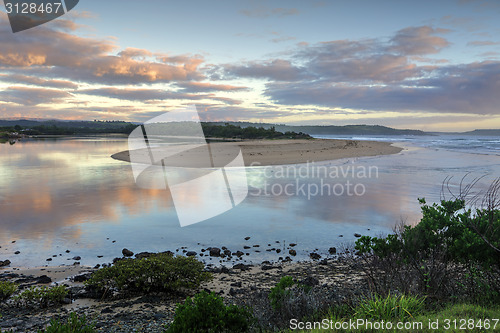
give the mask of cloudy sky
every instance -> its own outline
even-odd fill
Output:
[[[245,0],[241,1],[81,0],[78,6],[66,15],[47,24],[19,33],[12,33],[4,7],[0,13],[0,118],[49,118],[90,120],[95,119],[143,121],[171,109],[195,103],[203,119],[217,121],[231,120],[299,124],[377,124],[401,128],[450,131],[500,127],[500,0],[377,0],[299,1]]]

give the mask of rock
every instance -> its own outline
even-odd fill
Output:
[[[244,255],[244,253],[243,252],[238,250],[239,251],[237,251],[234,253],[232,254],[235,255],[238,257],[240,257]]]
[[[287,256],[283,259],[283,262],[291,262],[292,261],[291,257]]]
[[[338,237],[343,237],[343,235],[339,235]]]
[[[290,248],[289,253],[290,255],[295,256],[297,255],[295,254],[297,254],[295,250],[291,249]]]
[[[221,250],[219,248],[215,247],[211,247],[210,249],[209,247],[209,252],[210,256],[215,257],[220,257],[220,254]]]
[[[311,254],[309,255],[311,259],[316,260],[320,259],[321,257],[322,256],[314,252],[311,252],[313,253],[309,253]]]
[[[52,261],[52,258],[47,258],[46,261]]]
[[[43,276],[39,276],[36,280],[37,283],[42,284],[47,284],[52,282],[52,279],[46,275],[41,275]]]
[[[155,313],[153,316],[154,319],[157,320],[165,319],[166,317],[166,315],[162,313]]]
[[[186,256],[196,256],[197,254],[197,252],[193,251],[187,251],[186,254]]]
[[[149,252],[142,252],[135,254],[135,258],[140,259],[147,258],[153,255],[153,253]]]
[[[274,269],[278,269],[281,267],[277,266],[267,265],[262,265],[261,268],[264,271]]]
[[[131,251],[125,248],[122,251],[123,256],[128,257],[130,257],[134,255],[135,254]]]
[[[319,264],[322,265],[328,265],[328,261],[325,257],[325,259],[319,261]]]
[[[224,266],[220,266],[222,267],[215,267],[207,270],[213,273],[222,273],[229,274],[230,272],[228,268]]]
[[[17,278],[21,275],[14,273],[2,273],[4,274],[0,274],[0,279],[3,279],[1,280],[8,279]]]
[[[267,260],[264,261],[260,264],[265,265],[271,265],[271,262]]]
[[[242,264],[244,263],[240,263],[235,265],[234,264],[233,269],[240,269],[242,271],[249,270],[250,265],[249,267],[249,265]]]
[[[73,277],[73,281],[76,282],[82,282],[86,281],[91,278],[91,273],[86,273],[84,274],[78,275]]]
[[[62,301],[63,304],[71,304],[72,302],[71,298],[65,297]]]
[[[276,249],[276,253],[280,253],[281,251],[281,249]]]
[[[248,240],[251,238],[251,237],[248,236],[243,239]]]
[[[105,308],[101,310],[101,314],[109,314],[114,312],[114,310],[110,307],[106,307],[108,308]]]
[[[19,252],[21,251],[15,251],[14,254],[16,254],[16,255],[21,253]]]
[[[290,243],[289,245],[290,247],[294,247],[298,244],[294,243]]]
[[[358,233],[354,233],[354,236],[358,238],[362,236],[362,235]]]
[[[230,250],[226,248],[224,251],[224,254],[229,257],[232,255]]]
[[[67,250],[64,252],[69,253],[70,253],[70,250]]]
[[[232,283],[231,282],[230,286],[237,287],[241,288],[242,286],[242,285],[241,281],[236,282]]]
[[[80,256],[76,256],[71,259],[77,261],[82,259],[81,258]]]
[[[253,247],[260,247],[260,245],[256,244],[257,245],[253,245]]]
[[[300,281],[300,284],[306,285],[312,287],[313,287],[319,284],[319,280],[316,278],[312,276],[307,276],[307,277]]]
[[[332,255],[336,254],[337,253],[337,249],[334,247],[330,247],[329,249],[329,253]]]
[[[0,259],[0,267],[4,267],[5,266],[10,265],[11,261],[10,263],[10,260],[6,259],[8,260],[1,261]]]
[[[99,264],[98,264],[94,266],[94,269],[99,269],[101,265]]]

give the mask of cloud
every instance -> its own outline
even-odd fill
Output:
[[[125,88],[120,88],[108,87],[106,88],[79,90],[78,93],[83,94],[101,96],[111,98],[116,98],[121,100],[140,101],[147,102],[156,101],[179,100],[194,100],[192,101],[207,99],[219,101],[233,105],[242,103],[235,99],[223,97],[219,97],[213,94],[200,94],[184,93],[172,91],[168,91],[161,89],[147,89]]]
[[[258,62],[254,61],[243,64],[226,64],[221,67],[228,78],[241,77],[262,78],[277,81],[323,80],[328,79],[338,82],[346,82],[361,81],[378,83],[383,82],[392,82],[422,76],[429,67],[419,67],[412,62],[412,57],[438,53],[442,49],[448,46],[449,42],[445,38],[436,36],[436,34],[448,32],[444,29],[438,29],[427,26],[409,27],[398,31],[388,42],[380,39],[368,39],[356,41],[346,40],[338,40],[319,43],[312,45],[302,44],[291,54],[290,59],[274,59]]]
[[[431,78],[422,78],[390,85],[381,85],[377,86],[365,85],[338,84],[327,80],[311,82],[283,83],[269,83],[265,93],[273,102],[289,105],[318,105],[332,107],[405,112],[417,111],[430,112],[442,112],[484,114],[499,114],[500,96],[500,62],[489,61],[464,65],[446,66],[434,70]]]
[[[263,18],[272,17],[279,17],[290,16],[299,14],[298,9],[294,8],[269,8],[264,6],[260,6],[252,9],[241,10],[240,13],[246,16],[251,17]]]
[[[195,93],[202,92],[227,91],[245,91],[250,88],[242,86],[237,86],[225,84],[214,84],[207,82],[185,82],[183,83],[178,83],[177,86],[182,88],[183,91]]]
[[[0,100],[5,102],[9,102],[27,106],[32,106],[40,104],[56,103],[61,101],[65,99],[73,97],[70,93],[64,91],[51,89],[39,88],[32,88],[17,86],[12,86],[0,92]]]
[[[442,49],[450,45],[450,43],[444,38],[435,35],[437,34],[449,32],[449,30],[443,29],[437,29],[427,26],[422,26],[420,27],[409,27],[398,31],[391,41],[393,45],[388,50],[404,55],[416,55],[433,54],[437,53]]]
[[[20,34],[12,34],[5,16],[0,16],[0,44],[2,48],[0,55],[0,65],[9,68],[37,68],[41,73],[45,70],[50,72],[52,76],[68,78],[73,80],[94,83],[125,84],[163,82],[199,79],[204,76],[198,71],[198,66],[203,62],[203,58],[197,55],[190,57],[184,55],[176,58],[172,56],[167,59],[154,59],[149,51],[129,48],[115,54],[118,48],[113,41],[81,37],[59,30],[52,25],[45,25],[35,29],[31,29]],[[59,27],[62,23],[58,20]]]
[[[491,41],[472,41],[467,43],[467,46],[487,46],[496,45],[500,44],[500,43]]]
[[[384,52],[387,46],[375,40],[367,40],[363,42],[349,41],[342,40],[322,43],[309,47],[303,48],[295,57],[305,65],[309,74],[318,78],[328,78],[336,82],[359,81],[389,82],[415,76],[419,74],[419,70],[414,64],[410,63],[408,57],[401,55]]]
[[[64,80],[50,80],[44,79],[37,77],[24,75],[20,74],[6,75],[0,75],[0,79],[3,81],[14,83],[30,84],[40,86],[57,88],[66,89],[74,89],[78,88],[78,85],[70,81]]]
[[[225,74],[229,77],[243,77],[260,78],[281,81],[293,81],[305,78],[305,73],[304,69],[294,65],[288,60],[278,59],[262,62],[252,62],[242,65],[224,65],[223,68]]]
[[[204,96],[199,95],[167,91],[160,89],[143,89],[127,88],[123,89],[119,88],[109,87],[108,88],[88,89],[78,91],[79,94],[93,95],[120,99],[124,100],[139,101],[157,100],[178,99],[200,99]]]

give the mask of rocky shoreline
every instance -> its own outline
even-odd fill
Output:
[[[232,252],[224,247],[210,247],[202,249],[199,253],[186,249],[178,249],[176,255],[197,256],[204,255],[220,259],[224,264],[207,264],[205,269],[213,274],[213,280],[202,284],[198,290],[190,294],[151,293],[146,295],[122,295],[103,300],[92,298],[82,283],[99,267],[85,267],[78,264],[73,265],[32,269],[4,269],[0,271],[0,280],[15,282],[22,289],[34,285],[68,285],[70,292],[63,305],[42,309],[38,308],[18,307],[11,299],[0,303],[0,329],[18,332],[34,332],[47,326],[52,318],[65,320],[71,312],[86,316],[89,320],[94,322],[98,331],[103,332],[162,332],[165,325],[172,322],[177,303],[184,301],[186,297],[202,290],[212,291],[222,296],[227,303],[251,306],[256,317],[260,319],[262,325],[270,329],[276,329],[267,298],[271,287],[275,286],[283,276],[291,276],[302,283],[314,287],[320,302],[339,303],[365,291],[361,266],[347,250],[340,255],[335,247],[310,253],[311,260],[299,262],[292,262],[296,244],[291,243],[286,246],[286,253],[274,250],[277,256],[276,261],[265,261],[256,265],[248,264],[241,258],[245,255],[243,251]],[[115,261],[128,257],[142,258],[152,254],[147,252],[135,254],[127,249],[122,249],[123,258],[115,258]],[[322,256],[316,252],[329,253]]]

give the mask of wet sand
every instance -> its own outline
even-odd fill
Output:
[[[400,152],[402,148],[393,146],[389,142],[366,141],[313,139],[315,140],[255,140],[235,142],[217,142],[209,144],[210,153],[223,163],[235,158],[235,148],[240,148],[246,166],[282,165],[324,161],[347,158],[395,154]],[[190,167],[206,167],[203,153],[207,149],[203,146],[178,153],[175,157],[168,160],[169,166]],[[149,164],[150,151],[146,149],[134,150],[134,162]],[[113,159],[130,162],[130,151],[124,151],[111,155]],[[152,148],[153,153],[169,148]],[[216,167],[221,165],[213,165]]]

